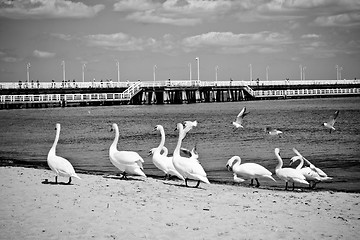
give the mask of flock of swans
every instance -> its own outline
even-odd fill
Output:
[[[188,133],[192,128],[197,126],[197,121],[185,121],[184,124],[178,122],[176,129],[178,132],[178,140],[172,156],[168,156],[168,150],[165,146],[165,132],[162,125],[157,125],[154,130],[160,132],[161,138],[160,143],[157,147],[150,150],[149,153],[152,157],[152,161],[155,166],[165,174],[165,178],[175,176],[184,182],[187,187],[189,187],[188,180],[198,181],[194,187],[198,187],[201,182],[210,184],[205,171],[198,159],[199,155],[194,147],[191,151],[181,147],[182,142]],[[314,188],[318,182],[320,182],[332,179],[303,156],[294,148],[293,150],[296,155],[291,158],[290,164],[300,160],[300,164],[295,168],[283,168],[283,161],[280,155],[280,148],[275,148],[274,152],[278,162],[275,171],[276,176],[285,182],[285,191],[288,187],[288,183],[292,183],[293,191],[296,183],[309,185],[310,188]],[[144,160],[136,151],[119,151],[117,148],[119,136],[119,129],[117,124],[113,122],[111,130],[115,132],[115,137],[109,149],[109,158],[112,164],[121,171],[122,178],[127,179],[127,175],[134,175],[146,177],[143,166]],[[228,170],[233,172],[234,182],[243,182],[250,179],[252,186],[255,179],[257,188],[260,186],[259,179],[266,178],[276,182],[269,170],[257,163],[241,163],[241,158],[238,156],[234,156],[227,161],[226,166]],[[57,122],[55,140],[47,156],[47,162],[51,170],[55,172],[55,182],[56,184],[59,176],[69,177],[68,185],[70,184],[73,177],[81,179],[75,172],[74,168],[68,160],[62,157],[56,155],[56,148],[60,134],[60,124]],[[242,124],[244,118],[248,113],[244,107],[237,116],[234,123],[235,129],[244,128]],[[327,128],[331,131],[335,130],[334,123],[340,111],[336,111],[329,121],[323,124]],[[282,133],[281,131],[268,127],[264,130],[271,135],[278,135]],[[309,166],[303,167],[305,161]]]

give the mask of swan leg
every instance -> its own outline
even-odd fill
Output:
[[[295,185],[293,181],[293,186],[292,190],[294,191]]]
[[[58,180],[58,176],[55,176],[55,183],[57,184],[58,183],[57,178]]]
[[[70,176],[69,179],[69,180],[67,184],[71,184],[71,180],[72,180]]]
[[[255,179],[257,183],[256,187],[258,188],[260,185],[260,184],[257,178],[255,178]]]
[[[197,188],[198,188],[200,184],[200,181],[198,181],[196,186],[194,187]]]
[[[127,176],[125,175],[127,175],[125,171],[124,173],[123,171],[121,179],[128,180]]]
[[[286,182],[285,189],[286,191],[288,187],[288,182]]]
[[[250,186],[253,186],[253,179],[251,179]]]
[[[187,188],[188,186],[188,182],[187,184],[188,179],[186,177],[185,179],[185,184]]]

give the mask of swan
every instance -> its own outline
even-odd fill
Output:
[[[195,187],[195,188],[199,186],[200,182],[201,181],[205,183],[210,184],[210,182],[208,181],[206,173],[196,158],[189,158],[180,156],[180,150],[182,142],[183,138],[184,140],[185,134],[184,129],[182,123],[178,123],[177,125],[177,129],[179,132],[179,136],[177,144],[175,149],[173,153],[173,159],[172,159],[175,169],[184,177],[185,181],[185,184],[188,188],[188,181],[189,179],[196,180],[198,181],[196,186]]]
[[[264,167],[258,164],[254,163],[245,163],[241,164],[241,158],[238,156],[233,156],[233,157],[229,159],[226,165],[227,169],[234,172],[234,180],[236,180],[235,175],[241,179],[251,179],[251,187],[253,184],[253,180],[255,179],[257,183],[256,187],[259,187],[260,185],[258,178],[267,178],[272,180],[276,182],[276,180],[272,177],[272,173]]]
[[[266,134],[267,132],[268,134],[273,136],[278,135],[280,138],[281,136],[280,134],[284,133],[283,132],[277,129],[270,127],[266,127],[265,130]]]
[[[309,167],[314,171],[321,177],[321,181],[331,180],[332,178],[333,177],[328,177],[328,176],[324,171],[319,168],[318,168],[314,165],[307,159],[303,156],[301,155],[297,149],[293,148],[294,153],[298,156],[302,158],[308,165],[309,163]]]
[[[184,121],[185,129],[184,127],[184,132],[185,134],[191,130],[192,128],[197,126],[198,122],[196,120],[194,121]]]
[[[199,155],[197,151],[196,150],[196,144],[191,150],[181,147],[180,149],[182,153],[183,153],[188,157],[198,159]]]
[[[329,130],[331,134],[332,130],[335,130],[334,125],[339,113],[339,110],[338,110],[329,118],[328,122],[323,123],[324,126],[329,129]]]
[[[297,161],[300,160],[300,164],[295,168],[298,170],[304,175],[306,179],[309,183],[309,188],[315,188],[316,184],[316,183],[321,181],[321,178],[319,174],[315,171],[309,167],[303,167],[304,161],[302,157],[297,155],[290,159],[290,165],[291,165]]]
[[[56,173],[55,179],[55,183],[57,183],[57,180],[58,176],[70,177],[69,178],[68,184],[70,184],[72,179],[71,180],[71,176],[76,178],[81,179],[75,172],[75,171],[71,163],[66,159],[62,157],[56,155],[56,147],[59,139],[61,127],[59,123],[56,123],[56,135],[55,140],[50,150],[49,151],[47,158],[47,162],[50,169]]]
[[[294,189],[295,182],[298,183],[309,184],[306,180],[304,175],[299,171],[295,169],[291,168],[282,168],[283,164],[282,158],[280,156],[280,152],[279,148],[275,148],[275,154],[278,160],[278,164],[275,169],[275,172],[278,177],[282,180],[284,180],[286,184],[285,189],[286,190],[287,190],[288,184],[288,182],[292,182],[293,184],[293,191]]]
[[[231,123],[235,126],[235,130],[239,128],[245,128],[242,126],[243,118],[250,112],[246,112],[246,107],[243,107],[239,114],[237,116],[235,121]]]
[[[112,126],[111,131],[115,131],[115,137],[113,142],[110,147],[109,152],[109,157],[112,164],[119,169],[122,173],[122,179],[127,179],[126,175],[128,174],[137,175],[141,176],[146,177],[146,176],[143,171],[143,167],[142,163],[144,162],[143,158],[136,152],[132,151],[119,151],[118,152],[117,147],[119,136],[119,131],[117,123],[113,123]]]
[[[185,180],[183,177],[175,168],[172,161],[172,157],[168,157],[167,155],[168,153],[168,149],[164,146],[165,142],[165,134],[164,129],[162,125],[156,125],[155,130],[159,131],[161,134],[161,139],[160,143],[158,147],[152,149],[152,159],[153,163],[157,168],[165,173],[165,178],[171,177],[167,175],[174,175],[181,179],[181,180]],[[163,151],[162,155],[161,151]]]

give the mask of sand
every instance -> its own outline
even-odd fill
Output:
[[[287,191],[276,189],[253,188],[241,185],[200,184],[200,188],[186,188],[181,181],[167,181],[151,178],[132,177],[129,181],[95,175],[79,174],[82,180],[73,179],[72,185],[56,184],[43,184],[44,180],[54,181],[54,175],[50,170],[15,167],[0,167],[0,188],[1,192],[0,203],[0,239],[357,239],[360,232],[360,194],[328,191]],[[59,177],[60,181],[67,182],[67,178]]]

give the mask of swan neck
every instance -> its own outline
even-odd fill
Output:
[[[159,130],[161,134],[161,140],[159,146],[158,145],[158,150],[162,151],[161,150],[163,149],[165,142],[165,133],[163,128],[160,128]]]
[[[300,161],[299,165],[295,168],[297,169],[298,169],[298,170],[302,168],[304,164],[304,161],[302,157],[301,156]]]
[[[114,140],[111,146],[111,148],[116,149],[117,149],[117,146],[119,138],[119,131],[117,126],[114,127],[115,135]]]
[[[276,156],[278,160],[278,163],[276,167],[276,170],[281,169],[283,165],[283,163],[282,159],[278,153],[275,153]]]
[[[59,138],[60,132],[60,128],[56,128],[56,134],[54,142],[49,152],[49,154],[53,154],[54,156],[56,153],[56,148]]]
[[[173,155],[180,155],[180,150],[182,142],[183,136],[183,129],[181,128],[179,128],[179,135],[177,144],[175,149]]]

